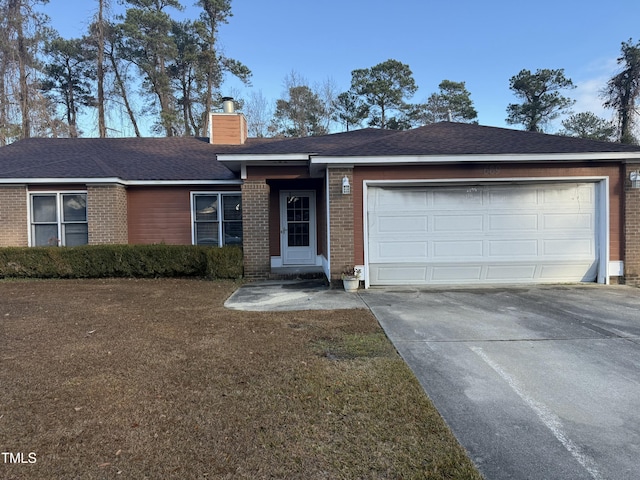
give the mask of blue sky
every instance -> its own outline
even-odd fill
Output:
[[[574,111],[590,111],[609,119],[614,112],[602,109],[598,92],[616,71],[621,42],[629,39],[640,40],[640,2],[636,0],[612,0],[608,2],[556,0],[539,0],[535,2],[504,0],[433,2],[422,0],[398,0],[391,2],[376,0],[233,0],[232,5],[233,16],[220,32],[220,42],[226,55],[242,62],[253,71],[252,88],[273,101],[282,97],[284,77],[294,70],[313,85],[332,78],[340,92],[349,89],[352,69],[370,67],[391,58],[410,65],[419,89],[412,100],[419,103],[436,91],[441,80],[465,81],[479,115],[480,124],[505,127],[506,106],[517,101],[509,89],[509,78],[523,69],[562,68],[578,87],[567,94],[577,100]],[[52,25],[65,38],[81,36],[95,11],[97,2],[90,0],[51,0],[42,10],[51,17]],[[182,14],[194,19],[199,14],[193,0],[181,0],[186,9]],[[230,80],[226,86],[246,94],[250,89]],[[557,123],[547,130],[554,131],[560,127]],[[122,8],[113,0],[114,9]]]

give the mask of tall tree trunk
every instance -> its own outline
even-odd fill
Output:
[[[6,71],[4,53],[0,53],[3,56],[0,59],[0,127],[0,146],[6,146],[9,126],[9,116],[8,109],[9,103],[6,89],[5,78]]]
[[[97,67],[98,113],[98,129],[100,138],[106,138],[107,134],[105,115],[104,72],[104,53],[105,41],[104,8],[105,0],[99,0],[99,5],[97,31],[98,38]]]
[[[135,114],[129,102],[127,93],[125,85],[123,80],[120,74],[118,66],[116,60],[113,55],[109,55],[110,62],[113,69],[117,87],[120,91],[121,96],[125,105],[126,110],[135,132],[136,137],[142,137],[136,121]]]
[[[189,90],[187,86],[187,79],[183,77],[182,86],[182,97],[183,95],[182,109],[184,129],[184,136],[191,136],[191,126],[189,121],[191,108],[190,101],[190,94]]]
[[[161,111],[162,123],[165,129],[166,135],[168,137],[174,137],[175,132],[172,120],[171,97],[168,76],[166,72],[166,66],[163,58],[158,58],[159,72],[159,77],[160,81],[158,90],[158,94]]]
[[[67,117],[69,129],[69,134],[71,138],[76,138],[79,136],[77,127],[76,112],[75,99],[74,92],[72,86],[72,79],[69,77],[67,81],[70,86],[68,94],[67,113]]]
[[[10,0],[9,4],[10,20],[16,35],[16,41],[18,61],[19,77],[19,102],[21,114],[21,138],[29,138],[31,134],[30,109],[30,102],[27,70],[28,54],[25,42],[23,26],[22,5],[22,0]]]

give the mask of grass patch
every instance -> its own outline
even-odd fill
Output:
[[[226,310],[222,304],[237,286],[233,283],[183,279],[121,280],[58,280],[0,282],[0,446],[4,452],[35,454],[36,463],[14,464],[0,462],[0,479],[82,478],[87,479],[136,478],[190,479],[195,478],[379,479],[388,478],[480,479],[480,476],[410,372],[394,350],[369,312],[361,310],[283,312],[242,312]]]
[[[313,347],[317,350],[319,354],[333,360],[338,360],[362,358],[387,357],[394,357],[396,353],[395,349],[382,331],[365,334],[343,334],[335,338],[329,338],[319,339],[313,342]]]

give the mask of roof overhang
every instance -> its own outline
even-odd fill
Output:
[[[297,166],[309,164],[310,154],[297,153],[295,154],[218,154],[216,159],[232,171],[236,172],[245,172],[246,166]]]
[[[516,163],[539,162],[576,162],[585,161],[589,162],[598,161],[615,161],[640,160],[640,152],[588,152],[584,153],[546,153],[524,154],[469,154],[447,155],[408,155],[386,156],[350,156],[346,157],[332,156],[310,156],[311,165],[323,166],[364,165],[403,165],[426,164],[475,163],[499,163],[512,162]]]
[[[227,180],[125,180],[115,177],[107,177],[103,178],[16,178],[4,179],[0,178],[0,185],[22,185],[26,184],[39,185],[49,185],[56,184],[65,185],[76,184],[99,185],[112,185],[114,184],[126,186],[169,186],[206,185],[240,185],[243,183],[241,179]]]
[[[488,163],[577,162],[624,162],[631,161],[640,162],[640,152],[584,152],[582,153],[541,153],[519,154],[467,154],[445,155],[401,155],[369,156],[324,156],[311,153],[289,154],[223,154],[217,156],[218,160],[235,172],[241,172],[243,179],[246,175],[246,166],[293,166],[308,165],[312,176],[319,174],[326,168],[363,166],[451,164]]]

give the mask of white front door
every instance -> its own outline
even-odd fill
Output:
[[[281,191],[280,198],[281,240],[281,253],[283,265],[314,265],[316,261],[316,246],[315,191]]]

